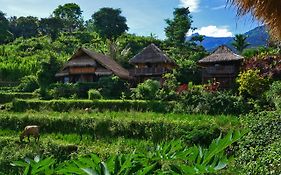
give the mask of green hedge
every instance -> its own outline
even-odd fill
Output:
[[[100,111],[110,110],[111,111],[128,111],[132,110],[139,111],[143,111],[164,112],[168,112],[169,110],[167,103],[165,103],[157,101],[152,101],[130,100],[76,100],[52,100],[48,101],[40,100],[29,100],[17,99],[13,101],[12,109],[19,112],[22,111],[28,110],[30,109],[39,111],[40,110],[49,110],[62,112],[67,111],[89,108],[94,109]]]
[[[34,98],[36,95],[32,93],[22,93],[18,92],[14,93],[8,93],[0,92],[0,104],[11,102],[16,98],[23,99],[25,99]]]

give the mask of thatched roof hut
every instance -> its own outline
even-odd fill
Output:
[[[213,53],[206,57],[198,61],[198,64],[201,66],[202,70],[202,83],[206,84],[207,83],[211,81],[216,81],[215,83],[219,82],[219,88],[223,89],[227,89],[233,87],[235,83],[235,80],[239,72],[239,68],[241,64],[243,57],[232,52],[227,46],[223,45],[223,46],[218,47]]]
[[[240,61],[244,58],[242,56],[238,55],[231,51],[231,49],[224,45],[223,45],[219,47],[213,52],[213,53],[206,57],[198,61],[199,65],[207,64],[211,63],[226,62],[233,62]]]
[[[281,0],[227,0],[230,2],[234,4],[238,7],[238,15],[244,15],[248,13],[249,13],[253,14],[256,18],[264,22],[269,26],[273,34],[281,40],[281,14],[280,16],[281,8]]]
[[[98,75],[107,75],[114,74],[119,77],[123,79],[132,79],[130,78],[128,70],[125,69],[119,65],[119,64],[109,57],[105,55],[91,51],[85,48],[80,48],[68,61],[60,72],[56,74],[56,77],[61,77],[66,76],[72,74],[83,74],[88,73],[86,74],[92,73]],[[69,72],[70,68],[81,68],[79,69],[74,69],[77,71],[75,72]],[[80,69],[83,68],[85,69]]]
[[[176,66],[176,63],[172,60],[163,52],[154,44],[152,43],[141,51],[141,52],[136,55],[131,59],[129,61],[130,64],[137,64],[154,63],[164,63],[171,64],[175,66]]]

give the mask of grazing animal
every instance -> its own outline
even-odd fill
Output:
[[[92,111],[92,109],[90,108],[85,108],[85,110],[84,108],[85,112],[91,113]]]
[[[40,136],[39,131],[39,126],[35,125],[29,125],[31,126],[26,126],[22,133],[20,135],[20,142],[22,142],[24,138],[24,137],[28,137],[28,141],[30,142],[30,135],[32,135],[35,139],[35,141],[39,141]]]

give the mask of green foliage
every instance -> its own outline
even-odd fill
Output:
[[[174,14],[174,18],[173,20],[167,19],[166,22],[169,25],[165,28],[165,32],[168,39],[167,38],[168,42],[169,42],[176,45],[181,45],[185,43],[186,39],[186,34],[189,30],[191,27],[192,20],[191,19],[190,12],[188,8],[176,8],[173,14]]]
[[[69,98],[78,93],[78,88],[76,84],[66,83],[68,84],[61,83],[57,83],[55,84],[51,84],[53,85],[49,86],[48,90],[48,94],[51,98],[55,99],[64,98]]]
[[[128,110],[144,111],[165,112],[169,111],[169,106],[165,103],[164,103],[157,101],[151,101],[129,100],[101,100],[97,101],[87,100],[51,100],[47,101],[41,100],[17,100],[13,101],[13,110],[18,111],[25,111],[29,109],[35,110],[40,111],[38,110],[42,110],[63,111],[69,111],[77,109],[82,109],[89,108],[96,109],[100,111],[110,110],[115,111],[130,111]]]
[[[115,39],[129,29],[126,23],[126,18],[122,16],[121,15],[121,9],[116,9],[110,8],[104,7],[106,8],[102,8],[98,11],[92,15],[92,21],[94,26],[97,31],[101,36],[110,40],[114,40]]]
[[[175,103],[174,111],[177,112],[193,113],[210,114],[228,114],[237,115],[241,114],[246,113],[249,111],[250,107],[244,102],[242,98],[234,95],[229,92],[207,92],[201,89],[193,88],[192,88],[187,91],[183,92],[180,96],[180,99],[176,105]]]
[[[259,74],[259,70],[257,70],[249,69],[239,74],[237,80],[236,80],[239,86],[238,88],[239,94],[244,96],[247,97],[257,97],[261,95],[267,88],[269,83],[269,79],[265,77],[261,77]]]
[[[10,38],[11,40],[12,35],[9,31],[9,22],[6,18],[4,13],[1,10],[0,13],[0,44],[2,44],[8,41],[9,41]]]
[[[74,3],[67,3],[63,5],[59,5],[54,11],[53,14],[55,18],[60,18],[63,22],[64,26],[64,30],[70,32],[74,32],[72,31],[78,30],[83,28],[83,24],[82,11],[79,5]]]
[[[127,83],[123,80],[116,76],[104,76],[106,77],[101,77],[98,82],[99,88],[101,89],[100,91],[103,97],[110,98],[108,99],[120,98],[122,94],[122,92],[126,92],[128,91],[128,87]]]
[[[25,174],[47,173],[47,174],[55,172],[59,174],[96,174],[100,175],[121,174],[157,174],[161,173],[170,174],[203,174],[214,173],[226,167],[229,161],[225,153],[225,149],[238,140],[244,135],[239,132],[230,133],[224,138],[220,137],[213,141],[209,148],[203,148],[199,146],[187,147],[178,141],[173,141],[159,145],[149,151],[142,153],[137,153],[113,155],[109,157],[104,161],[96,155],[92,154],[88,156],[79,158],[70,162],[64,162],[56,169],[54,168],[50,169],[55,163],[54,159],[48,158],[41,160],[37,157],[32,160],[26,159],[26,162],[22,161],[17,161],[12,164],[14,166],[25,167]]]
[[[20,83],[18,87],[16,88],[20,91],[27,92],[33,92],[37,89],[39,88],[39,83],[38,85],[37,77],[33,76],[35,75],[29,75],[31,76],[26,76],[22,78]]]
[[[241,173],[252,174],[263,174],[267,175],[272,174],[281,174],[280,157],[281,151],[280,147],[281,143],[280,137],[281,131],[281,118],[280,111],[270,112],[264,111],[257,114],[250,114],[246,116],[241,117],[243,127],[249,130],[248,134],[244,136],[244,137],[238,144],[239,149],[236,153],[237,157],[235,167],[235,169],[241,170],[240,174]]]
[[[40,133],[46,133],[76,134],[82,137],[82,135],[88,135],[94,139],[109,138],[111,139],[119,137],[135,139],[142,139],[149,140],[156,142],[173,139],[177,139],[181,138],[186,144],[195,144],[208,145],[212,139],[218,137],[221,132],[225,133],[229,128],[238,127],[239,125],[237,118],[230,116],[220,116],[192,115],[160,114],[148,112],[143,113],[137,112],[98,112],[88,113],[83,110],[72,113],[55,113],[45,112],[13,113],[1,112],[0,119],[0,127],[3,129],[8,129],[18,131],[31,124],[35,124],[40,126]],[[96,108],[90,108],[94,111]],[[18,141],[18,136],[15,137]]]
[[[281,81],[276,81],[274,82],[273,82],[269,89],[266,93],[266,97],[269,102],[274,105],[277,110],[280,110],[281,108]]]
[[[174,74],[168,73],[163,76],[164,81],[162,86],[158,92],[157,93],[158,98],[165,101],[169,101],[176,100],[177,98],[176,90],[178,87],[178,83],[176,78]]]
[[[246,39],[249,37],[242,34],[236,34],[234,40],[232,44],[238,52],[238,53],[242,54],[243,50],[250,45],[250,44],[246,42]]]
[[[63,25],[63,20],[60,18],[52,17],[48,17],[50,18],[41,18],[39,25],[39,30],[41,34],[45,35],[49,35],[53,41],[58,38],[59,34],[62,30],[64,26]]]
[[[134,99],[151,100],[155,100],[156,98],[157,91],[159,90],[160,86],[160,85],[159,81],[155,80],[154,80],[149,79],[144,82],[139,84],[138,85],[134,90],[133,88],[132,96]]]
[[[15,38],[21,37],[25,38],[29,38],[37,36],[39,34],[38,32],[39,22],[37,17],[29,16],[25,17],[23,17],[15,18],[14,23],[15,21],[15,24],[11,30]]]
[[[93,100],[102,99],[102,96],[98,90],[94,89],[90,89],[88,92],[88,98],[89,100]]]
[[[4,92],[0,92],[0,104],[11,102],[16,98],[23,99],[28,99],[36,97],[36,95],[32,93],[28,93],[12,92],[6,93]]]
[[[24,168],[24,171],[23,171],[25,175],[29,175],[44,174],[53,174],[54,172],[53,168],[52,168],[55,162],[55,161],[53,158],[49,157],[45,159],[40,159],[39,155],[34,158],[34,160],[27,158],[25,158],[25,161],[16,161],[11,164],[13,166],[21,167]]]
[[[51,84],[56,82],[55,74],[60,70],[61,65],[59,61],[55,58],[53,57],[52,56],[48,62],[42,62],[41,64],[41,68],[39,72],[38,73],[38,81],[41,88],[46,88]]]

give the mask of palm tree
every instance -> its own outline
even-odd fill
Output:
[[[281,0],[228,0],[228,2],[232,3],[238,7],[238,15],[244,15],[248,13],[250,13],[254,15],[257,19],[262,21],[269,26],[269,27],[274,35],[281,40],[281,14],[280,16],[281,8]]]
[[[247,41],[246,43],[246,38],[247,40],[248,36],[241,34],[237,34],[236,36],[235,34],[234,42],[232,44],[239,53],[240,55],[246,47],[250,45]]]

